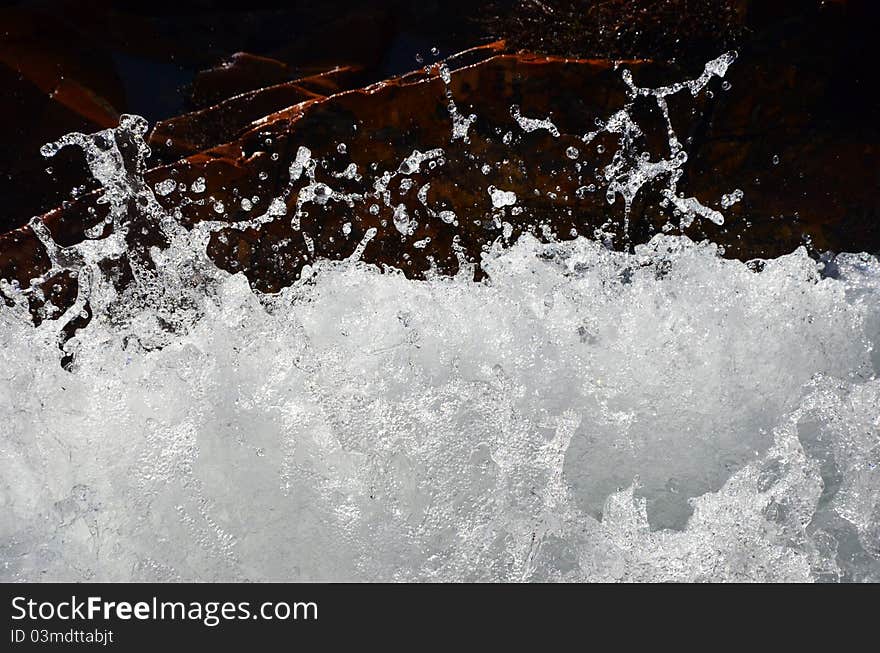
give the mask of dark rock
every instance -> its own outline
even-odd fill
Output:
[[[125,108],[125,94],[108,55],[81,34],[70,30],[65,23],[49,15],[16,8],[2,8],[0,14],[3,36],[0,40],[0,84],[4,90],[0,105],[0,121],[4,126],[4,141],[0,153],[0,194],[4,199],[3,211],[0,215],[0,233],[9,230],[69,199],[72,188],[89,183],[89,177],[80,157],[72,152],[63,153],[56,161],[49,163],[38,152],[42,144],[70,131],[92,132],[116,125],[120,111]]]
[[[158,161],[169,162],[236,139],[255,121],[273,113],[308,100],[318,99],[354,87],[359,79],[359,71],[351,67],[339,67],[319,74],[246,92],[230,97],[216,105],[157,123],[150,135],[149,142]]]
[[[216,66],[200,72],[193,79],[190,99],[195,108],[205,108],[237,95],[265,87],[277,85],[290,80],[291,70],[289,65],[281,61],[244,52],[237,52]]]
[[[746,16],[751,0],[656,0],[649,2],[625,0],[515,0],[511,2],[497,2],[483,20],[495,34],[507,40],[511,47],[555,56],[617,58],[685,59],[698,65],[741,42],[746,28]],[[758,4],[782,4],[778,1]]]
[[[728,71],[730,90],[716,94],[694,137],[685,191],[709,198],[738,187],[744,191],[743,201],[727,211],[728,219],[721,231],[710,224],[701,234],[726,244],[728,255],[743,258],[777,256],[805,243],[818,250],[878,252],[880,243],[880,107],[876,95],[877,74],[874,63],[860,53],[875,37],[871,35],[879,17],[878,4],[861,0],[839,0],[835,3],[791,2],[749,4],[748,23],[755,34],[742,48],[738,62]]]
[[[274,197],[286,197],[287,216],[257,227],[229,227],[213,235],[207,252],[220,267],[245,274],[256,289],[274,292],[296,279],[305,263],[320,258],[340,259],[349,257],[371,228],[378,230],[363,252],[363,261],[396,266],[415,279],[432,269],[453,274],[459,267],[459,255],[475,263],[486,246],[499,238],[515,239],[524,229],[564,239],[602,227],[613,234],[616,247],[646,241],[669,221],[671,215],[650,183],[641,189],[631,209],[629,232],[625,234],[622,201],[609,206],[603,193],[578,193],[577,188],[596,182],[594,171],[608,165],[616,144],[607,133],[586,146],[579,137],[628,101],[619,66],[607,60],[582,60],[504,53],[500,44],[470,52],[467,56],[488,59],[467,65],[460,57],[449,86],[460,113],[480,116],[469,132],[470,142],[450,141],[452,127],[444,85],[435,66],[429,78],[418,72],[365,88],[308,100],[272,114],[235,139],[145,174],[151,186],[167,179],[190,186],[200,177],[207,181],[202,201],[176,190],[159,199],[167,208],[178,207],[185,226],[207,219],[244,220],[262,213]],[[764,58],[755,50],[744,53],[727,74],[733,88],[726,92],[716,80],[696,99],[685,92],[669,98],[672,122],[690,156],[680,190],[717,209],[722,195],[740,187],[744,200],[724,211],[728,219],[722,227],[698,219],[684,232],[697,239],[708,237],[725,248],[726,255],[745,259],[782,255],[805,243],[833,251],[880,250],[878,222],[878,141],[876,133],[828,121],[826,94],[835,85],[821,70]],[[368,196],[350,206],[339,198],[307,206],[298,231],[291,227],[297,196],[307,179],[290,180],[289,168],[300,146],[307,146],[319,164],[319,179],[340,193]],[[0,237],[0,276],[26,282],[46,263],[28,228]],[[44,216],[56,239],[68,245],[81,239],[83,230],[102,216],[94,194]],[[443,164],[434,174],[425,169],[395,177],[390,189],[390,207],[372,197],[375,179],[384,171],[395,172],[414,150],[424,151],[443,147]],[[631,109],[646,134],[639,145],[655,159],[668,155],[665,126],[654,102],[640,98]],[[673,64],[625,61],[641,87],[681,80],[684,72]],[[544,129],[525,133],[511,119],[510,106],[519,105],[523,116],[550,117],[561,133],[557,138]],[[516,192],[519,214],[491,207],[488,187]],[[402,205],[419,226],[405,238],[394,226],[393,208]],[[570,146],[580,149],[586,168],[576,174],[565,153]],[[441,210],[453,210],[460,224],[451,225],[436,217]],[[333,177],[353,163],[363,178]],[[238,207],[256,195],[258,208],[250,212]],[[409,191],[398,186],[403,175],[414,182]],[[428,183],[423,196],[430,212],[416,194]],[[508,143],[502,136],[509,130],[516,136]],[[502,221],[512,226],[505,236]],[[222,217],[213,209],[222,203]]]
[[[423,171],[410,175],[415,187],[408,193],[392,188],[393,206],[404,205],[421,226],[406,239],[393,226],[392,210],[382,204],[378,216],[369,213],[370,200],[350,209],[345,203],[331,202],[311,209],[301,228],[314,242],[315,252],[310,253],[301,232],[293,231],[288,217],[256,229],[229,229],[214,236],[208,251],[219,265],[248,275],[255,287],[272,292],[296,279],[303,264],[317,257],[346,258],[371,227],[379,232],[363,253],[366,261],[398,266],[417,278],[432,266],[451,273],[459,267],[452,240],[457,238],[468,259],[477,261],[484,246],[499,237],[501,224],[495,226],[488,188],[491,184],[516,192],[525,213],[506,217],[519,230],[530,227],[536,215],[553,216],[551,230],[565,238],[573,227],[584,233],[606,221],[609,211],[604,198],[574,196],[579,182],[562,169],[566,148],[580,143],[581,130],[625,103],[625,87],[613,63],[602,61],[569,61],[524,55],[502,55],[453,72],[451,89],[462,113],[477,113],[481,120],[470,130],[470,143],[450,142],[451,125],[444,85],[435,70],[430,78],[414,75],[290,107],[236,141],[147,173],[147,181],[153,185],[167,178],[190,185],[199,177],[207,179],[206,202],[183,204],[177,190],[159,200],[169,207],[179,206],[184,224],[217,218],[212,206],[240,207],[241,199],[259,196],[264,205],[290,185],[287,210],[293,213],[297,189],[305,185],[304,179],[291,184],[288,169],[300,145],[309,146],[315,159],[326,161],[328,170],[341,170],[354,162],[367,181],[335,180],[325,173],[326,181],[342,192],[372,193],[372,166],[394,172],[412,151],[443,147],[445,163],[437,175]],[[95,196],[87,196],[45,218],[58,241],[72,244],[102,213]],[[502,133],[517,128],[508,108],[517,102],[525,115],[552,116],[564,135],[557,139],[545,132],[525,134],[510,146],[502,141]],[[453,210],[458,217],[458,227],[428,216],[417,197],[418,188],[431,182],[426,200],[436,211]],[[479,171],[484,162],[499,164],[488,176]],[[576,101],[557,102],[559,88]],[[247,216],[241,210],[229,212],[228,219],[242,219]],[[336,151],[339,142],[347,145],[346,155]],[[344,223],[351,222],[351,233],[343,235]],[[555,200],[546,192],[559,185]],[[424,247],[415,247],[416,242],[431,239]]]

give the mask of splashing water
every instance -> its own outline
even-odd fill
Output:
[[[38,219],[31,224],[51,258],[52,271],[23,290],[0,282],[8,306],[0,311],[0,436],[3,513],[0,522],[0,579],[13,580],[847,580],[880,581],[880,261],[866,254],[841,254],[817,264],[802,249],[778,259],[747,263],[722,259],[714,245],[662,234],[628,252],[615,252],[588,238],[542,244],[528,234],[506,249],[497,242],[482,258],[487,281],[476,284],[466,263],[456,277],[434,275],[419,283],[359,261],[378,231],[370,229],[345,261],[310,261],[299,282],[273,296],[254,293],[243,276],[218,270],[204,254],[209,235],[231,223],[206,221],[184,230],[143,181],[145,122],[126,116],[117,130],[66,137],[45,147],[48,156],[67,144],[81,147],[109,205],[107,237],[61,248]],[[620,148],[605,171],[607,193],[628,203],[648,180],[666,176],[669,202],[686,218],[723,219],[720,214],[674,191],[686,156],[670,126],[670,156],[652,163],[628,149],[639,127],[623,108],[601,128],[619,136]],[[377,172],[369,198],[341,193],[323,180],[307,146],[298,149],[291,174],[307,180],[289,214],[282,195],[239,229],[284,219],[297,223],[307,205],[331,202],[391,205],[390,184],[443,157],[443,150],[413,151],[396,170]],[[26,299],[62,270],[78,276],[79,298],[61,319],[30,324]],[[650,94],[662,109],[667,95],[685,90],[695,95],[734,60],[727,55],[708,64],[700,79],[648,92],[629,83],[633,96]],[[67,371],[58,366],[59,329],[89,303],[92,322],[63,345],[75,362]],[[155,226],[168,246],[133,253],[124,238],[135,223]],[[126,255],[133,280],[120,289],[99,264]],[[486,199],[497,211],[516,206],[516,195],[493,187]],[[405,208],[387,227],[408,238],[413,224]],[[457,214],[444,209],[428,215],[454,225]]]

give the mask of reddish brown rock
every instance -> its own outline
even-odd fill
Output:
[[[337,67],[330,71],[234,95],[216,105],[157,123],[150,135],[149,141],[154,153],[163,161],[172,161],[236,139],[256,120],[290,106],[309,100],[322,98],[353,87],[358,80],[358,69],[351,67]]]
[[[292,72],[289,65],[278,60],[245,52],[239,52],[232,55],[217,65],[200,72],[193,79],[190,97],[194,107],[205,108],[246,92],[283,83],[290,80]]]
[[[70,31],[63,22],[53,17],[17,8],[0,9],[2,32],[0,39],[0,85],[4,90],[0,102],[0,121],[3,125],[3,146],[0,150],[0,194],[4,199],[0,220],[0,232],[6,231],[66,200],[74,187],[87,183],[89,178],[81,158],[72,152],[63,153],[54,163],[47,163],[38,151],[42,144],[70,131],[90,132],[117,125],[119,112],[126,106],[122,85],[108,56],[80,34]]]
[[[459,253],[476,262],[485,246],[504,236],[502,221],[511,224],[510,240],[526,229],[566,238],[604,226],[624,244],[622,201],[609,206],[603,192],[576,193],[576,189],[596,182],[596,171],[609,164],[616,143],[605,133],[586,146],[579,137],[628,101],[619,65],[605,60],[571,60],[522,54],[499,54],[453,71],[450,88],[459,112],[480,116],[468,132],[470,141],[453,140],[446,89],[435,68],[429,77],[419,72],[369,87],[302,102],[266,117],[238,139],[146,173],[151,186],[168,179],[190,188],[199,177],[207,180],[204,194],[174,191],[158,200],[168,208],[178,208],[185,226],[207,219],[244,220],[262,213],[273,198],[285,196],[288,214],[258,228],[226,228],[212,237],[207,252],[220,267],[245,274],[260,291],[276,291],[296,279],[305,263],[320,258],[342,259],[350,255],[372,227],[378,232],[363,251],[363,261],[400,267],[408,276],[419,277],[431,268],[450,273],[459,269]],[[823,92],[816,80],[801,80],[782,65],[760,66],[741,60],[730,70],[734,89],[723,93],[717,80],[709,87],[714,95],[691,98],[686,91],[669,99],[673,125],[688,145],[690,160],[680,189],[717,209],[722,195],[741,187],[746,198],[728,211],[724,227],[698,220],[685,232],[697,239],[708,236],[726,248],[727,255],[744,259],[788,253],[809,238],[822,250],[880,249],[874,179],[878,171],[876,143],[837,139],[835,131],[817,138],[792,105]],[[298,192],[306,185],[306,179],[290,180],[289,168],[300,146],[307,146],[319,163],[319,179],[340,193],[365,195],[350,206],[343,200],[309,205],[298,230],[290,226]],[[0,237],[0,276],[25,282],[46,263],[28,228]],[[75,243],[103,211],[91,194],[45,217],[56,239],[65,244]],[[644,242],[667,222],[670,213],[659,206],[657,189],[647,185],[637,195],[630,218],[630,243]],[[395,172],[414,150],[424,151],[443,148],[443,166],[394,177],[388,206],[376,197],[373,182],[383,171]],[[646,134],[642,147],[655,159],[668,155],[664,122],[652,99],[639,99],[632,110]],[[653,86],[683,77],[674,66],[642,62],[626,62],[640,86]],[[552,119],[560,133],[557,138],[546,130],[523,132],[511,117],[510,106],[518,105],[523,116]],[[519,214],[491,206],[489,186],[516,192]],[[394,226],[394,208],[402,205],[419,226],[405,237]],[[585,167],[578,173],[565,151],[575,146]],[[363,179],[333,176],[354,163]],[[459,225],[448,224],[437,216],[441,210],[454,210]],[[467,55],[481,57],[503,51],[500,44]],[[242,199],[259,198],[255,211],[242,209]],[[399,187],[403,176],[413,180],[409,191]],[[774,152],[782,145],[779,165],[773,163]],[[430,210],[417,198],[420,188]]]
[[[273,291],[295,280],[303,263],[316,257],[347,258],[370,227],[379,231],[364,253],[364,260],[400,266],[413,276],[419,276],[432,265],[450,273],[459,267],[452,241],[457,237],[470,260],[478,260],[482,247],[499,236],[500,224],[495,226],[488,188],[491,184],[517,192],[524,214],[505,218],[521,227],[531,224],[537,216],[552,216],[552,230],[565,237],[573,227],[585,231],[604,222],[609,214],[604,198],[575,198],[578,181],[564,168],[566,147],[579,144],[583,125],[590,125],[625,103],[625,88],[613,63],[601,61],[570,61],[523,55],[501,55],[454,72],[451,88],[460,111],[481,116],[470,132],[470,142],[450,142],[452,128],[444,86],[435,69],[431,77],[415,75],[318,100],[312,100],[275,114],[240,139],[146,174],[151,185],[169,178],[190,186],[199,176],[207,179],[206,203],[183,205],[177,190],[159,200],[169,207],[179,206],[185,225],[216,216],[214,204],[232,207],[226,219],[239,220],[248,217],[239,207],[242,199],[258,195],[264,207],[290,184],[288,169],[299,145],[309,146],[315,159],[326,161],[327,171],[340,171],[353,162],[369,181],[336,180],[324,171],[321,178],[340,192],[370,194],[376,169],[394,171],[414,151],[443,147],[445,164],[432,175],[423,170],[410,176],[415,186],[406,194],[392,187],[392,206],[404,205],[420,226],[406,239],[393,227],[392,209],[372,198],[352,208],[340,201],[312,207],[302,221],[302,233],[292,230],[289,217],[257,229],[231,229],[212,238],[209,252],[221,266],[246,273],[258,289]],[[87,208],[94,208],[100,218],[101,209],[90,195],[47,217],[47,222],[58,240],[72,244],[87,225]],[[564,135],[558,139],[545,132],[522,133],[511,146],[503,141],[503,134],[518,128],[510,115],[510,105],[520,103],[524,115],[546,116],[550,113]],[[430,181],[427,201],[434,211],[453,210],[458,217],[458,227],[429,216],[417,197],[417,190]],[[575,100],[559,105],[550,91],[562,87]],[[291,214],[301,180],[291,185],[288,204]],[[483,164],[498,164],[487,176],[480,171]],[[314,242],[315,254],[309,252],[303,232]],[[368,211],[372,203],[382,206],[377,216]],[[339,143],[346,144],[346,154],[338,152]],[[555,198],[546,191],[560,186]],[[350,223],[351,231],[344,235],[343,224]],[[415,244],[430,239],[423,248]]]

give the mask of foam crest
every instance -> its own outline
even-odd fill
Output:
[[[5,396],[21,398],[0,405],[5,430],[0,463],[5,484],[2,541],[5,579],[130,580],[296,580],[878,580],[879,439],[880,264],[871,257],[847,255],[826,264],[826,277],[803,251],[767,263],[760,273],[683,238],[659,236],[633,254],[611,252],[587,239],[545,246],[528,237],[485,258],[489,281],[477,285],[464,275],[417,282],[352,261],[317,264],[305,280],[272,298],[257,298],[241,275],[226,276],[204,299],[199,320],[161,349],[132,348],[110,323],[94,323],[81,334],[75,370],[61,370],[53,344],[12,311],[0,312],[0,382]]]

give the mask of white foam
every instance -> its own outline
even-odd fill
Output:
[[[477,285],[464,275],[418,282],[356,262],[316,263],[301,283],[261,302],[241,275],[222,275],[197,298],[199,316],[160,349],[146,352],[130,335],[147,322],[148,306],[127,331],[101,314],[78,337],[75,371],[62,371],[53,333],[27,325],[22,310],[0,310],[0,403],[2,501],[0,578],[13,580],[753,580],[880,579],[876,541],[880,518],[880,357],[880,264],[872,257],[844,255],[827,266],[838,278],[823,278],[803,251],[768,262],[760,274],[685,239],[659,236],[632,255],[611,252],[586,239],[544,246],[529,237],[484,261],[490,280]]]

